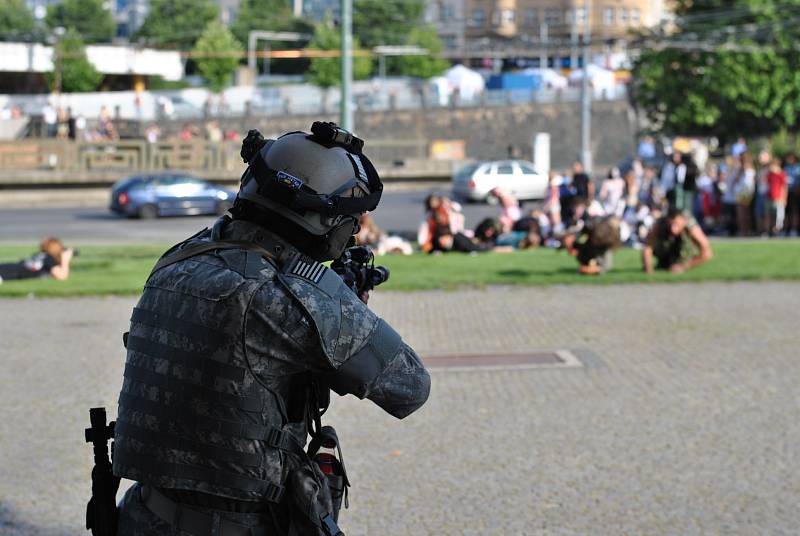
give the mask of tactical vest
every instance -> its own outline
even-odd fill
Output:
[[[306,411],[291,421],[286,405],[291,398],[307,400],[308,374],[284,377],[267,384],[252,373],[243,339],[246,315],[253,296],[263,285],[278,284],[278,268],[256,251],[234,249],[189,257],[167,267],[153,271],[132,314],[123,384],[119,400],[113,466],[115,475],[159,487],[199,491],[236,499],[281,502],[288,473],[308,460],[302,448],[306,439]]]

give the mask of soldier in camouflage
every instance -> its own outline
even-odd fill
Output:
[[[370,400],[400,420],[421,407],[429,395],[430,379],[418,356],[385,321],[376,316],[336,273],[321,263],[340,256],[357,230],[359,213],[375,209],[383,189],[376,171],[361,151],[363,142],[334,125],[315,123],[311,133],[291,133],[270,141],[251,130],[241,152],[248,164],[232,214],[168,251],[156,265],[132,314],[130,331],[126,336],[127,358],[118,410],[113,461],[114,475],[136,481],[119,505],[118,536],[137,536],[170,534],[203,536],[330,535],[341,534],[337,525],[338,508],[349,484],[341,457],[316,454],[322,445],[334,453],[339,444],[333,429],[319,423],[330,390]]]

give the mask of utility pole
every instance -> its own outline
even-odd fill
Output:
[[[546,22],[540,22],[540,39],[541,49],[539,63],[539,68],[544,69],[548,68],[548,54],[549,50],[548,45],[548,26]]]
[[[589,18],[590,12],[590,0],[585,0],[585,11],[582,54],[583,58],[583,75],[581,81],[581,152],[580,159],[587,174],[591,174],[592,168],[591,135],[591,95],[589,85],[589,71],[591,35]]]
[[[62,46],[62,40],[66,32],[65,28],[59,26],[54,29],[55,39],[53,48],[54,60],[54,92],[59,95],[60,95],[62,87],[62,57],[63,53]]]
[[[353,130],[353,117],[351,89],[353,76],[352,69],[352,12],[353,0],[341,0],[341,88],[340,111],[340,126],[345,129],[351,131]]]
[[[579,8],[575,7],[572,10],[572,18],[570,32],[570,69],[576,69],[578,64],[579,35],[578,32],[578,18]]]

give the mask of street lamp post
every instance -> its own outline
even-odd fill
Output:
[[[341,88],[340,111],[340,126],[346,130],[353,131],[353,126],[352,92],[351,89],[353,76],[352,69],[352,0],[341,0]]]
[[[372,51],[374,55],[378,56],[379,66],[378,75],[381,80],[386,79],[386,63],[385,58],[388,56],[417,56],[426,55],[430,52],[427,49],[416,46],[394,45],[380,45],[373,48]]]
[[[591,44],[589,17],[590,9],[590,0],[586,0],[585,3],[583,45],[582,50],[583,54],[583,75],[581,81],[581,153],[580,158],[586,173],[591,173],[592,169],[591,134],[591,98],[589,82],[590,42]]]
[[[546,22],[540,22],[540,42],[541,48],[539,64],[540,69],[548,69],[548,26]]]
[[[65,28],[59,26],[54,29],[55,39],[53,47],[54,61],[54,93],[59,94],[61,93],[62,85],[62,39],[66,31]]]
[[[271,49],[269,42],[274,41],[301,41],[311,39],[312,35],[293,32],[279,32],[254,30],[249,32],[248,37],[248,51],[247,55],[248,61],[248,67],[255,75],[256,71],[256,50],[258,41],[262,40],[267,43],[265,59],[265,68],[266,74],[269,74],[269,64],[270,56],[269,52]]]

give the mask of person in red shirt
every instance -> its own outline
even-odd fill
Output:
[[[771,162],[767,176],[767,182],[768,188],[766,218],[768,218],[767,227],[771,235],[781,231],[784,222],[786,202],[788,193],[788,180],[785,171],[782,169],[780,160],[776,158]]]

